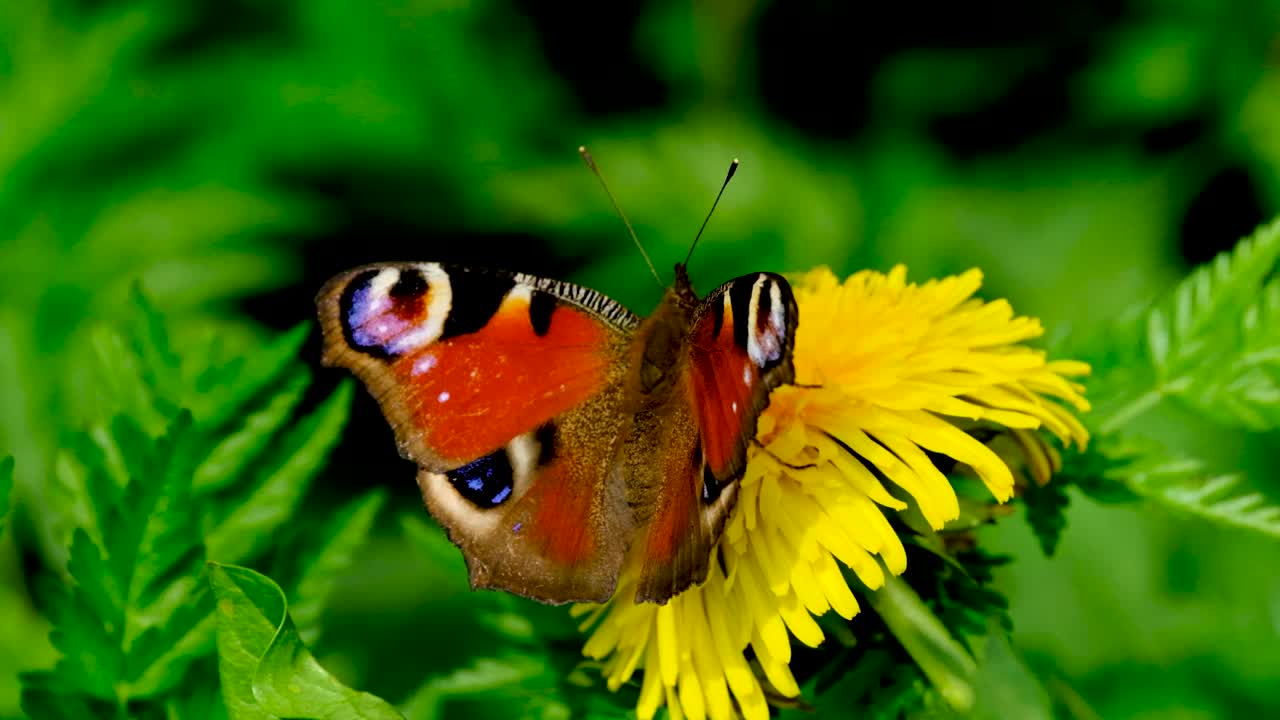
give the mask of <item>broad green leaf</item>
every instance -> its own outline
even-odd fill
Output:
[[[2,531],[11,502],[11,496],[13,487],[15,459],[11,456],[0,460],[0,531]]]
[[[884,586],[870,595],[872,605],[898,641],[907,651],[949,706],[959,712],[967,712],[975,703],[974,683],[977,673],[977,666],[973,658],[951,634],[915,591],[898,577],[888,574]]]
[[[301,573],[296,585],[291,614],[304,643],[314,643],[319,637],[321,615],[332,591],[351,564],[356,553],[366,540],[374,520],[386,499],[386,492],[376,491],[367,494],[339,510],[326,526],[322,535],[308,538],[308,546],[315,549],[306,553],[300,563]]]
[[[314,411],[290,430],[278,444],[273,459],[264,465],[268,468],[263,479],[206,537],[209,556],[221,562],[239,561],[253,556],[270,541],[272,533],[289,519],[312,479],[337,441],[347,418],[353,387],[350,381],[345,381]]]
[[[326,720],[395,720],[403,718],[391,705],[372,695],[353,690],[341,684],[320,665],[302,643],[289,616],[283,591],[267,577],[246,568],[210,563],[210,582],[217,600],[219,665],[224,697],[231,720],[248,720],[278,718],[322,718]]]

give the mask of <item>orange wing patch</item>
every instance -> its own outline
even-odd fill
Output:
[[[563,305],[554,308],[546,334],[538,336],[530,322],[528,293],[511,293],[486,325],[476,332],[443,340],[395,359],[393,368],[402,388],[407,388],[405,402],[415,425],[423,430],[425,443],[443,460],[462,462],[491,453],[515,436],[533,429],[580,404],[601,390],[606,381],[608,363],[606,331],[597,320],[581,310]]]

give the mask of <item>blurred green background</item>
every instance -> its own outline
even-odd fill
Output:
[[[662,272],[682,257],[732,158],[743,162],[691,264],[695,284],[704,289],[753,270],[796,271],[825,263],[842,272],[907,263],[915,280],[978,266],[986,272],[985,297],[1009,297],[1020,311],[1044,318],[1058,347],[1070,348],[1125,309],[1160,292],[1280,209],[1280,4],[1271,0],[1146,0],[1048,4],[881,4],[648,1],[582,9],[504,0],[83,1],[12,0],[0,4],[0,454],[16,454],[23,517],[4,544],[0,598],[0,716],[17,714],[16,670],[47,664],[50,651],[26,585],[43,567],[63,561],[46,517],[58,515],[45,490],[59,436],[97,416],[82,361],[87,327],[128,313],[127,292],[136,279],[181,329],[214,327],[244,348],[313,315],[311,297],[327,276],[360,262],[415,258],[496,266],[578,280],[647,313],[659,294],[576,148],[587,144]],[[1078,498],[1059,555],[1045,560],[1019,517],[984,533],[990,549],[1017,556],[997,577],[1012,602],[1016,644],[1083,717],[1199,718],[1280,715],[1280,548],[1138,506],[1105,509]],[[479,624],[459,558],[426,568],[394,521],[385,523],[334,606],[319,657],[354,685],[390,697],[404,696],[426,673],[457,666],[483,651],[471,642]],[[417,512],[417,488],[372,400],[359,392],[346,437],[297,522],[378,485],[390,489],[394,510]],[[1144,416],[1138,431],[1180,446],[1222,470],[1244,469],[1263,493],[1280,498],[1278,438],[1213,427],[1175,409]],[[333,387],[340,374],[324,370],[317,394]],[[312,337],[305,358],[317,365],[318,340]]]

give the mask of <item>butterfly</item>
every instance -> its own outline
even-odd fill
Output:
[[[347,368],[363,381],[394,430],[400,454],[419,465],[417,480],[426,506],[465,556],[472,587],[502,589],[547,603],[604,602],[612,596],[630,552],[640,565],[635,601],[661,603],[707,578],[714,548],[735,502],[748,451],[771,390],[794,379],[792,356],[798,312],[791,288],[782,276],[762,271],[730,280],[700,300],[682,262],[653,313],[643,319],[599,292],[571,283],[519,273],[428,262],[387,262],[358,267],[333,277],[316,296],[326,365]]]

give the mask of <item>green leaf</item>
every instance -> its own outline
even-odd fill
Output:
[[[271,534],[289,519],[314,476],[339,438],[346,421],[353,391],[351,381],[345,381],[317,409],[296,425],[278,443],[274,458],[266,463],[264,476],[243,501],[239,501],[228,515],[206,537],[209,556],[223,562],[240,561],[255,556],[271,539]]]
[[[255,351],[252,356],[237,363],[225,370],[225,375],[216,374],[205,380],[206,385],[216,388],[216,392],[205,392],[192,411],[203,424],[216,427],[241,414],[245,406],[256,396],[269,390],[274,398],[281,392],[277,389],[282,383],[287,387],[298,380],[294,374],[288,381],[281,379],[287,374],[297,372],[299,352],[310,330],[310,323],[301,323],[275,338],[270,344]]]
[[[298,371],[289,376],[282,386],[264,405],[247,416],[238,429],[223,436],[196,470],[192,483],[194,492],[203,493],[219,490],[243,476],[245,468],[250,465],[271,442],[280,428],[290,420],[294,409],[300,401],[310,383],[309,373]]]
[[[12,493],[14,479],[15,459],[10,456],[0,460],[0,531],[4,529],[4,524],[11,502],[10,498]]]
[[[1142,335],[1142,354],[1107,347],[1111,362],[1099,356],[1097,366],[1102,369],[1093,385],[1100,402],[1088,420],[1104,434],[1116,431],[1169,396],[1219,421],[1259,431],[1280,427],[1280,303],[1280,282],[1273,276],[1280,253],[1280,218],[1240,241],[1232,251],[1220,253],[1214,260],[1193,270],[1167,297],[1111,334],[1115,338]]]
[[[1087,452],[1065,454],[1062,474],[1054,481],[1076,486],[1100,502],[1123,502],[1133,498],[1139,498],[1177,513],[1189,515],[1220,524],[1280,538],[1280,503],[1250,488],[1242,477],[1232,474],[1216,474],[1209,472],[1199,460],[1183,456],[1152,440],[1126,436],[1097,437]]]
[[[1022,496],[1026,511],[1027,520],[1038,540],[1045,555],[1050,556],[1054,554],[1062,533],[1066,526],[1066,511],[1070,503],[1070,497],[1066,491],[1067,484],[1056,479],[1043,485],[1033,482],[1028,484]]]
[[[327,720],[389,720],[403,718],[391,705],[372,695],[353,690],[341,684],[320,665],[302,643],[288,614],[284,593],[272,580],[249,569],[210,563],[210,583],[217,598],[219,666],[224,696],[231,720],[251,720],[277,718],[323,718]]]
[[[96,444],[82,445],[86,473],[100,519],[96,541],[84,527],[74,529],[67,568],[73,586],[52,585],[46,604],[53,625],[50,642],[62,655],[52,674],[64,690],[70,689],[99,700],[120,703],[153,696],[174,686],[201,648],[198,635],[193,642],[192,632],[210,611],[199,577],[203,564],[203,548],[188,489],[195,462],[196,438],[189,413],[180,413],[164,436],[152,441],[135,424],[120,418],[103,440],[112,452],[104,454]],[[115,472],[106,462],[108,454],[118,457],[126,475],[123,488],[110,476]]]
[[[1234,474],[1212,474],[1205,471],[1204,465],[1195,459],[1171,457],[1148,460],[1127,470],[1126,483],[1131,490],[1146,499],[1176,512],[1186,514],[1226,526],[1247,530],[1280,539],[1280,504],[1265,495],[1250,488],[1241,476]]]
[[[1200,373],[1195,384],[1183,397],[1184,401],[1199,411],[1224,424],[1236,424],[1253,431],[1265,431],[1280,427],[1280,280],[1273,280],[1261,292],[1260,296],[1246,308],[1239,320],[1239,340],[1233,340],[1236,349],[1216,371]]]
[[[339,510],[318,538],[308,538],[307,546],[316,548],[303,557],[301,564],[302,570],[296,585],[291,614],[304,642],[313,644],[319,636],[321,615],[332,591],[351,564],[357,551],[366,540],[375,518],[386,500],[386,492],[376,491],[367,494]]]

